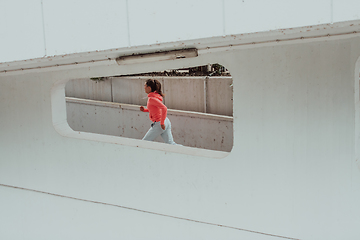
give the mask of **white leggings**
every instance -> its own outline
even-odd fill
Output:
[[[151,124],[151,127],[145,135],[142,140],[152,141],[160,135],[163,139],[165,143],[171,144],[173,145],[177,145],[173,140],[173,138],[171,130],[171,123],[169,119],[167,117],[164,122],[165,126],[165,130],[162,129],[161,126],[160,122],[155,122]]]

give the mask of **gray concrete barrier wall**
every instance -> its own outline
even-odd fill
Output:
[[[153,77],[159,80],[162,84],[163,91],[166,95],[164,99],[164,102],[168,108],[173,109],[189,111],[209,113],[223,115],[232,116],[233,112],[233,98],[232,77]],[[66,96],[80,98],[105,101],[129,104],[146,105],[147,98],[144,92],[143,87],[145,80],[152,77],[113,77],[106,78],[102,81],[96,81],[88,79],[77,79],[69,81],[66,85]]]
[[[151,122],[148,117],[148,113],[144,113],[139,110],[139,105],[133,105],[72,98],[66,98],[67,114],[67,119],[70,127],[75,131],[87,132],[125,137],[130,138],[141,139],[149,129]],[[233,117],[175,110],[168,109],[168,117],[172,124],[172,130],[175,142],[186,146],[230,152],[233,146]],[[160,137],[155,141],[162,142]]]
[[[66,96],[68,97],[72,97],[85,99],[89,99],[103,101],[109,101],[109,102],[113,101],[112,92],[112,83],[111,79],[105,79],[101,81],[95,81],[87,78],[85,79],[77,79],[71,80],[67,82],[65,88]]]

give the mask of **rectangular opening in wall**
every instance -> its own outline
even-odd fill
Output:
[[[164,95],[162,103],[167,107],[167,116],[171,124],[171,131],[174,141],[180,145],[219,151],[230,152],[233,146],[233,83],[231,75],[224,66],[217,64],[209,64],[209,65],[180,69],[131,75],[126,75],[85,79],[76,79],[68,81],[65,87],[67,119],[69,125],[74,131],[95,133],[135,139],[142,139],[151,127],[152,121],[149,117],[149,112],[140,112],[140,106],[147,107],[148,95],[145,91],[144,85],[147,79],[157,80],[160,82]],[[163,138],[159,136],[154,141],[164,142]]]

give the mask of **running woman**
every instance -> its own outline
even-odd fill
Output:
[[[167,107],[162,103],[164,95],[161,90],[161,83],[157,80],[149,79],[145,81],[144,87],[145,93],[149,94],[148,95],[147,108],[142,107],[141,105],[140,110],[143,112],[149,112],[149,117],[152,123],[150,128],[143,138],[143,140],[152,141],[160,135],[163,139],[165,143],[171,144],[173,145],[177,145],[173,140],[171,129],[171,123],[167,116]]]

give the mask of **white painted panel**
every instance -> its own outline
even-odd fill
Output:
[[[360,19],[360,1],[358,0],[333,0],[333,21],[336,22]]]
[[[137,45],[144,45],[165,42],[178,41],[190,39],[194,39],[207,37],[218,36],[223,34],[222,0],[207,1],[203,0],[199,1],[188,0],[180,1],[170,1],[158,0],[154,1],[142,0],[134,0],[129,2],[130,41],[132,46]]]
[[[101,50],[128,46],[127,15],[125,0],[120,0],[88,1],[84,0],[74,1],[70,0],[58,1],[44,0],[44,12],[47,50],[47,55],[55,55],[79,52]]]
[[[313,25],[330,22],[331,10],[330,0],[319,0],[315,1],[311,0],[298,1],[278,0],[271,1],[255,0],[250,1],[248,0],[225,0],[225,30],[226,34],[233,34],[253,32],[266,31],[275,29]]]
[[[41,57],[45,55],[42,15],[41,4],[41,0],[29,0],[25,1],[21,0],[14,0],[8,1],[2,0],[0,3],[0,62],[6,62]]]
[[[354,106],[355,83],[358,79],[358,69],[354,65],[360,54],[359,37],[318,42],[272,46],[219,52],[180,63],[194,66],[219,59],[230,70],[234,80],[234,149],[225,159],[215,159],[186,152],[181,153],[159,147],[166,144],[152,143],[141,145],[142,141],[128,139],[140,143],[138,147],[115,142],[111,137],[82,139],[60,134],[55,129],[62,120],[63,107],[58,101],[63,93],[59,91],[53,92],[55,82],[68,79],[83,78],[91,75],[102,76],[118,70],[119,66],[100,66],[92,64],[70,70],[66,68],[42,69],[35,71],[23,71],[0,74],[0,183],[36,189],[54,193],[141,209],[164,214],[256,231],[284,236],[294,239],[360,239],[359,225],[360,219],[360,181],[359,162],[355,157],[355,115],[360,113]],[[106,207],[89,207],[90,203],[75,204],[74,200],[62,198],[52,202],[49,198],[23,194],[20,189],[1,190],[0,224],[5,230],[0,232],[0,239],[52,239],[76,238],[94,239],[104,237],[110,239],[133,239],[135,233],[138,239],[275,239],[271,236],[229,229],[218,235],[220,227],[205,228],[203,224],[194,222],[184,225],[170,225],[169,219],[163,216],[147,219],[152,225],[148,225],[141,212],[117,215]],[[150,69],[149,65],[139,65],[139,72]],[[158,63],[153,63],[151,67],[160,68]]]
[[[183,219],[178,219],[171,217],[164,217],[157,213],[148,213],[131,209],[126,209],[121,206],[122,191],[114,189],[114,195],[121,201],[112,206],[99,203],[87,202],[45,194],[0,186],[0,219],[1,229],[0,236],[5,240],[18,240],[25,239],[48,240],[78,239],[95,240],[104,239],[115,240],[119,239],[138,240],[182,240],[231,239],[272,240],[268,236],[245,231],[241,231],[213,225],[197,223]],[[130,190],[133,181],[126,181],[122,182],[114,182],[110,185],[127,185]],[[97,173],[93,173],[93,178],[100,182],[102,178],[98,178]],[[149,194],[153,189],[148,183],[144,183],[149,189]],[[151,166],[144,164],[149,172],[151,172]],[[132,194],[137,196],[138,192],[134,188]],[[88,169],[85,161],[82,169]],[[117,168],[113,168],[113,171],[121,174]],[[89,186],[93,191],[97,184]],[[99,165],[99,171],[103,170],[104,166]],[[165,206],[167,201],[159,201]],[[141,177],[137,182],[142,182]],[[36,227],[31,223],[37,223]],[[188,184],[194,188],[195,185]]]

